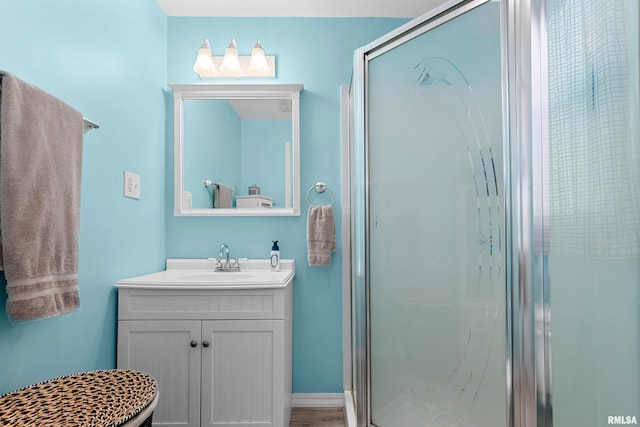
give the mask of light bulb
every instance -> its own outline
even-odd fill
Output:
[[[257,38],[256,42],[252,50],[251,56],[248,69],[248,74],[254,76],[265,76],[270,74],[270,70],[264,50],[261,44]]]
[[[223,75],[232,76],[239,76],[241,72],[240,64],[237,51],[235,39],[232,38],[225,52],[220,68]]]
[[[210,45],[207,39],[205,39],[198,51],[197,57],[193,67],[194,72],[195,72],[201,76],[208,76],[215,75],[217,71],[211,53],[210,49]]]

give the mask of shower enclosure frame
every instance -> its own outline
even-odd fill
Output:
[[[506,418],[508,427],[552,427],[551,378],[549,328],[549,284],[543,270],[548,226],[548,214],[544,202],[549,177],[545,175],[547,136],[547,92],[545,0],[500,0],[502,91],[506,243],[507,247],[505,292],[506,296]],[[351,389],[357,427],[371,426],[371,365],[369,295],[369,222],[368,109],[367,104],[368,62],[390,50],[491,0],[450,0],[356,51],[354,57],[354,71],[351,92],[353,139],[349,154],[352,160],[351,187],[363,176],[362,195],[352,189],[351,212],[364,212],[362,219],[352,217],[351,330],[352,347],[349,353],[351,369],[345,368],[351,375]],[[365,256],[358,256],[358,246]]]

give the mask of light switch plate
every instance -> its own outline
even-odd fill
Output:
[[[140,176],[130,172],[124,171],[124,196],[129,198],[140,199]]]

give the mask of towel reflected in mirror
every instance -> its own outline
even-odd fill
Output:
[[[227,186],[223,184],[216,184],[215,188],[214,197],[214,208],[232,208],[233,190]]]

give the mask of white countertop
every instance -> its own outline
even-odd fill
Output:
[[[295,274],[295,260],[289,259],[281,259],[280,264],[280,271],[271,271],[269,259],[239,259],[240,271],[236,272],[215,272],[215,259],[167,259],[167,270],[130,278],[124,279],[117,282],[116,287],[121,288],[162,289],[244,289],[281,288],[290,285]]]

